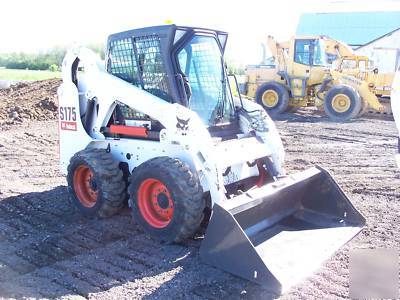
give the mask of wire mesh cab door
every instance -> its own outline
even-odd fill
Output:
[[[174,76],[174,69],[171,62],[170,54],[173,43],[176,27],[172,25],[166,25],[132,30],[114,34],[109,36],[107,44],[107,51],[106,66],[108,72],[166,101],[180,103],[180,97]]]
[[[225,46],[226,40],[226,36],[217,32],[210,32],[198,30],[194,30],[187,33],[186,37],[182,39],[182,42],[177,44],[174,51],[174,55],[176,62],[177,73],[181,75],[190,87],[190,100],[188,106],[199,115],[203,122],[209,126],[217,126],[217,124],[230,123],[234,116],[234,109],[232,96],[228,81],[223,58],[223,47],[220,40]]]

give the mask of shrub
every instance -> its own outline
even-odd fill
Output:
[[[57,72],[59,68],[58,67],[56,64],[52,64],[49,66],[49,70],[52,72]]]

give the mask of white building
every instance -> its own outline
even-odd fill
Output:
[[[400,67],[400,28],[355,49],[355,52],[360,55],[363,55],[367,56],[374,61],[374,63],[382,73],[393,72]]]

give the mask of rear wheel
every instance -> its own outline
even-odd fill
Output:
[[[326,94],[324,101],[324,108],[325,112],[332,120],[341,122],[349,120],[353,118],[357,117],[361,109],[362,104],[361,99],[357,92],[353,88],[346,86],[333,86]]]
[[[123,176],[123,172],[120,170],[118,162],[114,161],[110,153],[108,153],[103,149],[86,149],[76,153],[71,159],[68,168],[68,172],[67,179],[72,202],[84,215],[89,216],[108,217],[118,212],[123,205],[126,198],[126,185]]]
[[[205,204],[201,185],[196,173],[192,172],[186,164],[177,159],[173,159],[168,157],[158,157],[145,162],[135,169],[132,174],[129,189],[130,198],[133,216],[137,223],[148,233],[155,238],[168,243],[175,242],[180,242],[193,236],[199,227],[202,220]]]
[[[277,82],[269,82],[262,85],[257,89],[256,94],[256,102],[261,105],[269,114],[273,115],[277,115],[283,113],[288,109],[289,103],[289,94],[287,89],[281,84]]]

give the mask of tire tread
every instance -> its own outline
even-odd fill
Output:
[[[154,169],[158,172],[173,179],[169,184],[172,186],[176,193],[180,193],[180,198],[186,201],[182,201],[184,208],[183,224],[179,224],[179,231],[172,237],[157,237],[166,242],[182,242],[186,239],[192,237],[198,229],[203,218],[203,211],[205,206],[205,202],[203,198],[203,191],[197,175],[197,173],[192,172],[188,166],[178,159],[167,157],[156,157],[142,164],[136,168],[132,174],[128,189],[130,196],[132,209],[136,210],[136,215],[140,214],[136,205],[136,195],[135,186],[138,186],[138,181],[140,176],[149,169]]]
[[[111,154],[104,149],[84,149],[74,154],[70,161],[68,168],[68,174],[67,179],[71,192],[71,196],[73,201],[84,214],[89,215],[95,215],[101,218],[109,217],[117,213],[122,208],[127,197],[126,194],[126,186],[123,177],[122,171],[119,167],[119,164],[113,158]],[[73,191],[73,173],[77,163],[79,162],[87,164],[96,175],[101,187],[100,190],[101,194],[99,195],[101,203],[97,208],[92,211],[79,206],[79,201]]]

